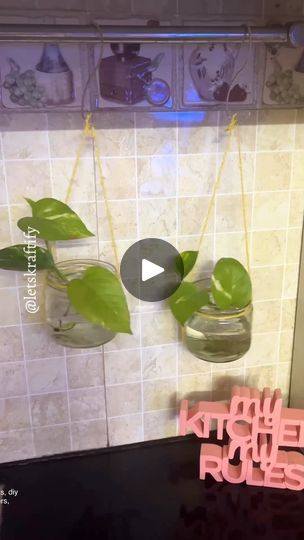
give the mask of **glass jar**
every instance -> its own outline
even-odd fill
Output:
[[[252,303],[241,309],[222,310],[213,305],[208,304],[193,314],[186,323],[184,328],[186,345],[189,351],[198,358],[207,361],[215,363],[225,363],[234,361],[240,358],[249,350],[251,343],[251,337],[253,308]],[[205,279],[195,282],[199,288],[210,290],[210,279]]]
[[[67,294],[67,287],[55,272],[49,271],[47,276],[46,299],[46,316],[51,335],[58,343],[66,347],[77,348],[88,348],[100,346],[108,342],[114,338],[115,334],[101,326],[91,323],[81,316],[71,304]],[[110,264],[104,262],[92,260],[73,260],[69,261],[63,261],[57,264],[58,269],[69,281],[73,279],[81,278],[86,269],[93,266],[98,266],[106,268],[115,273],[115,268]]]

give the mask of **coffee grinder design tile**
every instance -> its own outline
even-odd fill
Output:
[[[172,109],[174,100],[173,95],[173,52],[171,46],[154,44],[115,43],[104,45],[102,49],[102,58],[100,58],[100,46],[96,46],[94,50],[94,57],[95,65],[98,65],[97,74],[97,94],[95,102],[96,108],[131,108],[136,107],[152,109]]]
[[[304,48],[297,49],[280,45],[270,45],[266,47],[266,65],[263,90],[263,104],[268,106],[293,107],[304,107]]]
[[[210,43],[197,46],[189,45],[184,45],[180,64],[181,74],[179,78],[183,80],[182,99],[182,105],[186,107],[205,104],[218,107],[225,104],[229,98],[229,103],[238,106],[255,104],[255,95],[253,87],[255,48],[245,44],[214,44]]]
[[[79,45],[71,44],[61,44],[45,43],[47,44],[17,45],[8,44],[0,46],[1,103],[4,108],[19,110],[59,109],[63,108],[80,109],[83,89],[83,77],[81,65],[81,49]]]

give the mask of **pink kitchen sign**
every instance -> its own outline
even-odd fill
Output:
[[[182,401],[180,411],[180,435],[184,436],[192,432],[200,438],[208,438],[213,426],[215,426],[218,440],[223,440],[225,431],[229,437],[228,445],[202,443],[200,457],[200,479],[204,479],[208,473],[218,482],[226,481],[238,484],[244,482],[249,485],[295,490],[299,491],[304,489],[304,455],[298,451],[284,451],[279,447],[304,448],[304,410],[286,408],[282,407],[282,395],[279,389],[275,390],[272,395],[270,388],[266,388],[262,391],[246,387],[233,386],[230,404],[219,402],[200,402],[190,409],[187,400]],[[237,458],[238,464],[230,463]]]

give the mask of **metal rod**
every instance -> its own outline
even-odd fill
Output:
[[[70,42],[95,43],[99,42],[110,43],[193,43],[222,42],[247,42],[251,41],[255,43],[290,43],[295,46],[304,44],[304,23],[295,23],[287,26],[277,25],[272,27],[248,26],[229,26],[181,27],[117,26],[104,26],[60,25],[50,25],[0,24],[0,42]]]

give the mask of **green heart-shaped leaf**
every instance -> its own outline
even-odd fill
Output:
[[[247,271],[240,262],[232,258],[222,258],[216,263],[211,280],[211,292],[217,306],[221,309],[227,309],[236,308],[241,309],[250,303],[252,299],[252,286],[250,277]]]
[[[198,256],[198,251],[183,251],[177,259],[176,265],[179,273],[182,277],[184,279],[190,272],[193,268],[197,260]]]
[[[90,267],[85,272],[81,279],[75,279],[70,281],[67,286],[68,295],[71,302],[78,312],[85,318],[94,324],[100,325],[114,332],[131,333],[130,324],[130,316],[124,292],[118,277],[109,270],[101,267]]]
[[[43,248],[36,246],[35,249],[28,249],[27,244],[23,244],[19,245],[16,245],[0,250],[0,268],[8,270],[27,271],[30,263],[36,266],[36,270],[50,269],[54,267],[54,261],[50,252]],[[26,253],[27,250],[30,253]]]
[[[32,213],[33,217],[29,217],[21,218],[18,222],[18,226],[22,231],[27,232],[29,226],[35,229],[37,237],[50,241],[69,240],[77,239],[94,236],[86,227],[79,217],[70,207],[58,200],[51,198],[45,198],[37,201],[36,202],[30,199],[26,199],[32,209]]]
[[[20,229],[24,232],[27,232],[30,226],[36,232],[36,236],[42,239],[50,241],[69,240],[84,238],[94,236],[86,227],[76,214],[68,217],[60,217],[55,220],[53,220],[35,217],[25,217],[20,219],[17,224]]]
[[[169,299],[169,305],[172,312],[177,321],[181,324],[184,325],[189,318],[194,313],[203,306],[208,304],[209,300],[209,296],[208,291],[198,289],[195,284],[187,282],[183,282],[175,292]]]

